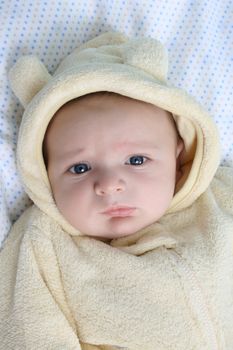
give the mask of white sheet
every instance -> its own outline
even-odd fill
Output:
[[[219,127],[222,145],[222,164],[233,166],[233,119],[232,110],[233,70],[232,66],[233,60],[233,2],[229,0],[216,0],[196,1],[182,0],[178,1],[152,0],[131,1],[115,0],[78,0],[51,1],[41,0],[3,0],[0,4],[1,23],[0,38],[0,75],[1,79],[0,102],[0,246],[12,224],[30,203],[24,192],[16,170],[15,157],[15,151],[18,128],[23,110],[10,89],[7,77],[8,70],[20,56],[26,54],[37,54],[52,73],[60,60],[81,43],[103,32],[111,30],[121,31],[131,36],[145,35],[159,39],[168,47],[170,59],[169,80],[176,85],[184,88],[198,99],[212,115]]]

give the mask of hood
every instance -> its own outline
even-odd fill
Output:
[[[17,161],[20,174],[27,193],[36,206],[59,223],[70,235],[82,235],[67,222],[59,212],[53,198],[43,158],[42,149],[43,139],[48,125],[55,112],[64,104],[70,100],[89,93],[100,91],[110,91],[153,104],[172,113],[181,137],[184,141],[185,149],[182,153],[181,163],[183,175],[177,185],[176,192],[167,213],[174,213],[190,206],[208,187],[214,175],[219,164],[220,155],[218,131],[214,123],[206,111],[195,100],[182,89],[174,87],[167,82],[168,60],[167,51],[160,42],[154,39],[145,37],[129,38],[121,33],[109,32],[100,35],[77,48],[62,61],[52,76],[36,56],[24,56],[19,59],[9,72],[9,77],[12,89],[21,102],[25,109],[19,131],[17,150]]]

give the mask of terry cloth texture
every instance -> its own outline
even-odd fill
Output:
[[[34,203],[14,225],[0,255],[2,289],[0,293],[0,349],[117,349],[204,350],[233,349],[233,234],[233,171],[229,168],[219,168],[219,139],[216,127],[209,116],[197,102],[184,91],[168,84],[166,79],[168,65],[167,52],[160,42],[147,38],[130,39],[120,33],[109,32],[101,35],[81,46],[63,60],[52,76],[35,56],[23,56],[10,71],[11,86],[25,108],[19,135],[17,152],[18,166],[27,193]],[[66,221],[59,212],[54,202],[42,155],[42,145],[45,131],[54,113],[65,103],[74,98],[96,91],[111,91],[156,105],[172,113],[185,146],[181,161],[183,175],[177,186],[175,195],[165,215],[159,221],[128,237],[115,239],[108,244],[98,241],[79,232]]]

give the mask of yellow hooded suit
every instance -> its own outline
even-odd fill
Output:
[[[182,90],[169,85],[166,79],[168,65],[166,51],[158,41],[148,38],[130,39],[119,33],[110,32],[101,35],[82,45],[64,59],[54,74],[50,75],[42,63],[35,56],[23,56],[10,71],[10,81],[13,90],[25,108],[19,134],[17,153],[18,168],[27,193],[34,203],[19,219],[12,228],[0,254],[0,349],[5,350],[80,350],[109,349],[149,350],[233,350],[233,169],[219,167],[219,140],[216,128],[210,117],[195,100]],[[80,233],[66,221],[59,212],[53,199],[42,153],[42,143],[49,122],[56,111],[69,100],[95,91],[110,91],[153,104],[172,113],[185,146],[181,159],[183,175],[177,186],[175,195],[165,215],[157,222],[130,236],[111,240],[110,245]]]

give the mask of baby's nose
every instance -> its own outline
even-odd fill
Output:
[[[111,174],[113,175],[108,174],[110,175],[106,175],[95,182],[94,187],[95,193],[100,196],[103,196],[112,194],[119,193],[125,190],[125,185],[124,181],[115,175]]]

